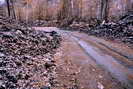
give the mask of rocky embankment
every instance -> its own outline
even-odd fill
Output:
[[[115,24],[114,22],[101,24],[100,26],[97,26],[93,28],[88,30],[87,33],[91,35],[94,35],[98,37],[102,37],[106,39],[116,40],[121,41],[127,44],[131,47],[133,47],[133,14],[130,14],[126,15],[117,22]]]
[[[56,53],[56,49],[60,46],[61,37],[55,32],[50,32],[38,31],[31,29],[33,28],[28,28],[20,26],[17,23],[16,25],[12,24],[11,23],[11,19],[10,21],[5,19],[3,20],[1,17],[0,22],[0,89],[45,89],[49,89],[54,86],[55,86],[56,82],[55,80],[56,72],[55,73],[56,66],[55,62],[53,58],[54,54]]]
[[[100,24],[98,20],[94,19],[91,20],[87,22],[74,22],[70,26],[64,29],[74,31],[79,31],[84,32],[90,35],[95,35],[93,36],[101,37],[108,40],[115,40],[120,42],[124,42],[125,43],[132,48],[133,46],[133,12],[129,12],[131,13],[128,13],[124,15],[116,22],[107,22],[109,23],[104,22],[104,21]]]

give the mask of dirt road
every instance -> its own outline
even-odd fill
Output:
[[[57,64],[57,70],[56,68],[57,74],[57,79],[58,83],[55,87],[54,89],[133,89],[133,50],[129,48],[125,45],[121,43],[106,41],[102,39],[91,36],[87,36],[89,35],[83,33],[60,30],[58,28],[50,27],[52,28],[38,27],[37,30],[53,31],[57,31],[62,37],[63,39],[62,44],[55,56],[55,60]]]

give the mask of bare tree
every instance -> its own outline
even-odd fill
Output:
[[[10,0],[6,0],[7,6],[8,14],[9,18],[11,14],[10,11]]]
[[[14,1],[13,0],[10,1],[11,3],[12,10],[13,18],[15,18],[16,20],[16,16],[14,8]]]
[[[58,20],[62,21],[61,22],[60,24],[62,24],[59,26],[67,26],[71,24],[73,22],[74,18],[72,14],[72,5],[71,0],[62,0],[60,5],[61,5],[60,11],[58,15]]]
[[[62,0],[60,5],[61,5],[60,11],[58,17],[58,19],[63,19],[68,18],[72,16],[72,9],[71,0]]]
[[[11,17],[16,18],[14,7],[14,1],[12,0],[6,0],[7,6],[8,16]]]
[[[127,3],[126,8],[127,13],[128,12],[133,11],[133,1],[131,0],[127,0],[126,3]]]
[[[107,0],[101,0],[101,16],[100,14],[101,20],[103,20],[107,21],[108,15],[108,7],[109,1]]]
[[[82,16],[82,0],[72,0],[72,6],[73,12],[72,12],[74,17],[78,19]]]

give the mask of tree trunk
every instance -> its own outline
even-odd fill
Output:
[[[107,21],[108,15],[108,0],[101,0],[101,17],[100,15],[102,22],[103,20]]]
[[[72,7],[73,5],[72,9],[74,10],[72,10],[73,16],[77,19],[81,18],[82,14],[82,0],[72,0]]]
[[[63,19],[72,17],[72,9],[71,0],[62,0],[61,2],[61,6],[60,11],[58,17],[59,20],[63,20]]]
[[[11,13],[10,12],[10,1],[8,0],[6,0],[7,4],[8,15],[10,18]]]
[[[129,0],[127,0],[126,3],[127,3],[126,8],[127,13],[128,12],[133,11],[133,1]]]
[[[13,0],[11,0],[12,7],[12,11],[13,17],[14,18],[16,19],[16,16],[14,8],[14,4]]]

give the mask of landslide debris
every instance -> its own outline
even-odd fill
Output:
[[[55,54],[56,50],[60,45],[61,38],[55,31],[51,32],[37,31],[31,28],[27,28],[23,26],[23,27],[18,24],[17,24],[13,21],[12,20],[0,18],[0,89],[49,89],[54,86],[56,85],[56,79],[55,81],[56,71],[55,73],[56,66],[53,56]],[[11,22],[14,22],[14,23],[11,24]]]
[[[87,21],[83,21],[77,22],[79,21],[73,21],[73,23],[68,27],[64,27],[60,28],[63,29],[73,31],[78,31],[86,33],[90,35],[95,35],[93,36],[101,37],[108,40],[114,40],[126,43],[129,47],[133,48],[133,12],[130,12],[124,15],[116,22],[107,22],[109,23],[102,22],[99,20],[95,19],[91,19]]]
[[[103,37],[107,39],[116,40],[121,41],[127,44],[131,47],[133,47],[133,13],[129,13],[131,14],[124,15],[119,21],[114,23],[115,22],[105,23],[100,25],[87,30],[87,33],[91,35],[94,35],[98,37]]]

